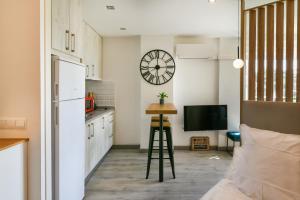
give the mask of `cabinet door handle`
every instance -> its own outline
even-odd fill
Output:
[[[75,39],[75,35],[73,32],[71,35],[71,52],[75,52],[75,41],[76,43]]]
[[[94,134],[94,123],[92,123],[93,128],[93,132],[92,137],[96,136]]]
[[[95,74],[95,65],[92,65],[93,69],[93,77]]]
[[[89,77],[89,65],[87,65],[86,70],[87,70],[86,73],[86,77]]]
[[[65,32],[65,46],[66,50],[69,50],[70,46],[69,47],[70,40],[70,36],[69,38],[70,34],[70,32],[71,31],[67,30]]]

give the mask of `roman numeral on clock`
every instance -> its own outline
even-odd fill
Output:
[[[167,80],[167,78],[163,75],[161,76],[164,82],[168,81]]]
[[[149,52],[148,55],[152,61],[154,59],[154,55],[153,57],[152,52]]]
[[[171,78],[173,75],[173,73],[169,71],[166,71],[166,72]]]
[[[149,66],[149,63],[152,61],[149,61],[145,58],[143,58],[142,61],[147,63]]]
[[[149,66],[141,66],[141,70],[147,70],[148,71],[149,70]]]
[[[166,60],[165,59],[165,63],[168,63],[174,59],[170,58]]]
[[[154,77],[156,77],[152,74],[151,74],[148,80],[148,81],[153,83]]]
[[[148,71],[145,72],[141,75],[146,79],[152,74]]]
[[[167,69],[172,69],[176,67],[172,65],[170,66],[166,66]]]

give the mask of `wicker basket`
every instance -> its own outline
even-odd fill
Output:
[[[194,151],[200,151],[209,150],[209,137],[205,136],[200,136],[198,137],[192,137],[191,140],[191,150]]]

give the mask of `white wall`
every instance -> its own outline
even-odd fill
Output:
[[[178,114],[175,116],[175,120],[173,124],[173,138],[175,146],[186,146],[190,145],[190,138],[193,136],[209,136],[210,140],[210,145],[217,146],[217,131],[202,131],[184,132],[183,127],[184,127],[183,106],[188,105],[218,105],[218,61],[207,60],[193,59],[176,59],[176,73],[174,77],[174,102],[178,110]]]
[[[140,144],[140,86],[139,71],[140,49],[140,37],[103,37],[103,76],[104,80],[109,80],[114,82],[115,88],[116,123],[115,138],[114,144],[119,145],[125,145]]]
[[[141,104],[140,106],[141,110],[140,115],[141,120],[140,135],[141,133],[140,140],[140,149],[144,149],[148,148],[148,144],[150,127],[150,115],[145,115],[145,110],[150,103],[158,102],[159,100],[157,96],[159,93],[163,91],[167,93],[169,97],[166,100],[166,102],[173,102],[173,79],[163,85],[157,86],[150,84],[143,79],[139,73],[140,87],[141,85],[140,92],[141,90],[140,97]],[[140,59],[144,55],[149,51],[155,49],[160,49],[164,50],[173,55],[174,45],[174,36],[141,36],[141,44]]]
[[[239,130],[240,118],[240,70],[233,68],[233,59],[235,58],[237,57],[237,39],[233,38],[227,38],[225,39],[220,39],[219,52],[220,57],[225,57],[229,58],[231,57],[232,59],[222,60],[219,61],[219,104],[228,104],[228,130]],[[221,147],[226,146],[226,138],[225,131],[219,131],[218,142],[218,146]]]
[[[158,102],[157,94],[162,91],[168,92],[169,98],[165,101],[174,102],[178,110],[178,115],[169,115],[173,128],[174,145],[179,146],[186,146],[190,145],[190,137],[195,136],[209,136],[211,145],[215,146],[218,145],[224,146],[224,131],[183,132],[183,105],[201,105],[228,104],[228,109],[229,129],[234,131],[239,124],[239,70],[235,70],[232,66],[232,59],[235,58],[237,41],[234,39],[213,39],[198,37],[149,36],[142,36],[140,37],[116,37],[104,38],[104,54],[103,58],[104,62],[104,79],[114,81],[116,85],[116,104],[117,116],[116,127],[117,131],[115,144],[140,144],[142,149],[148,148],[149,128],[151,115],[145,115],[145,110],[150,103]],[[139,70],[139,63],[142,56],[149,51],[155,49],[162,49],[167,51],[172,54],[175,59],[176,65],[176,70],[174,78],[166,84],[159,86],[152,85],[146,82],[141,76]],[[213,44],[217,52],[224,60],[177,59],[174,53],[175,43],[201,43],[209,42]]]
[[[29,200],[41,200],[41,189],[40,184],[41,176],[40,169],[41,165],[40,128],[40,48],[40,27],[39,22],[40,14],[40,0],[34,0],[21,1],[17,0],[1,0],[0,3],[0,58],[1,62],[0,67],[0,117],[21,117],[27,119],[27,129],[23,130],[0,130],[0,137],[30,137],[28,149],[29,155]]]

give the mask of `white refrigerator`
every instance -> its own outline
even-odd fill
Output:
[[[81,200],[84,198],[85,160],[85,65],[62,59],[56,56],[52,56],[52,103],[53,127],[52,138],[53,172],[53,196],[55,200]]]

